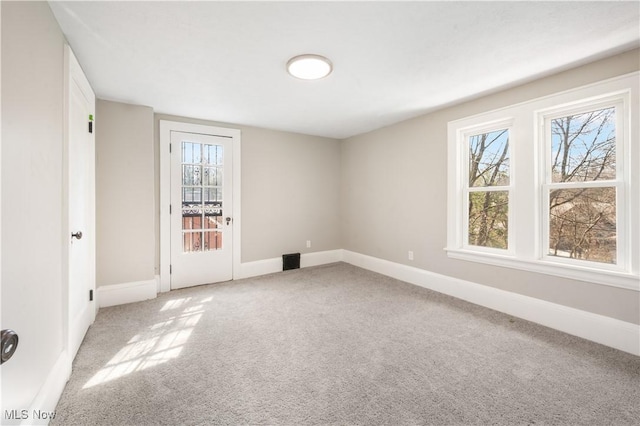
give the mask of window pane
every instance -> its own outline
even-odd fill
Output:
[[[182,145],[182,162],[185,163],[193,163],[193,144],[189,142],[183,142]]]
[[[505,129],[477,135],[474,135],[469,138],[469,186],[474,187],[497,186],[509,185],[509,131]]]
[[[196,164],[201,162],[201,153],[202,145],[198,143],[186,142],[182,142],[182,162],[184,163],[191,164],[196,163]]]
[[[468,243],[472,245],[495,248],[508,249],[508,191],[488,191],[486,192],[469,192],[468,230]]]
[[[222,186],[222,168],[218,167],[204,167],[204,176],[203,185],[212,186]]]
[[[196,203],[202,203],[202,188],[183,187],[183,205],[191,204]]]
[[[202,232],[185,232],[183,235],[183,252],[195,252],[202,251],[202,246],[201,242],[202,238]]]
[[[222,248],[222,232],[218,231],[212,231],[208,232],[204,232],[204,251],[211,250],[218,250]]]
[[[204,198],[205,204],[210,204],[221,205],[222,200],[223,190],[219,188],[204,188]]]
[[[201,206],[195,205],[183,205],[182,213],[182,217],[183,229],[202,229],[202,220],[203,210]]]
[[[222,228],[223,226],[223,222],[222,215],[221,213],[217,213],[211,214],[205,213],[205,228],[207,229],[211,229]]]
[[[204,214],[205,218],[205,228],[222,228],[222,202],[212,202],[214,203],[205,204]]]
[[[219,145],[205,145],[205,155],[204,160],[205,164],[214,165],[222,165],[223,146]]]
[[[549,255],[607,263],[616,263],[617,232],[616,227],[616,190],[613,186],[604,188],[566,189],[550,190],[549,247]]]
[[[187,165],[183,165],[183,185],[201,185],[202,168],[201,166]]]
[[[193,230],[202,229],[202,216],[197,214],[187,214],[183,213],[183,219],[182,217],[183,226],[182,230]]]
[[[615,150],[616,146],[615,117],[615,107],[564,117],[552,120],[551,127],[552,146],[551,150],[552,182],[573,182],[603,180],[611,180],[616,178]]]

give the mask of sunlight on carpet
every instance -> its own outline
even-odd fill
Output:
[[[180,315],[172,317],[148,327],[149,332],[138,334],[131,338],[123,348],[100,370],[82,387],[86,389],[107,382],[118,379],[127,375],[163,364],[180,356],[184,345],[191,335],[194,328],[200,320],[204,311],[204,306],[201,304],[185,308]],[[160,311],[166,311],[181,308],[192,299],[190,297],[167,301]]]

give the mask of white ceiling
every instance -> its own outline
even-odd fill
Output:
[[[502,89],[543,75],[639,46],[640,35],[640,2],[216,2],[79,2],[50,2],[53,11],[99,98],[150,106],[157,112],[339,138],[346,138],[425,113],[448,104]],[[285,65],[292,56],[308,53],[325,55],[334,63],[334,73],[321,81],[301,81],[286,74]]]

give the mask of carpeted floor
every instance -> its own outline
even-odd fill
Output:
[[[58,405],[54,425],[234,424],[289,425],[346,424],[379,425],[431,424],[440,425],[483,424],[560,424],[611,425],[640,424],[640,358],[343,263],[339,263],[243,280],[170,292],[150,301],[101,309],[74,362],[73,373]]]

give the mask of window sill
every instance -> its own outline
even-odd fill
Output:
[[[608,271],[585,267],[570,265],[565,265],[542,260],[524,260],[513,257],[491,253],[483,253],[460,249],[446,249],[448,257],[463,260],[522,270],[593,283],[632,290],[640,291],[640,276],[628,273],[613,271]]]

